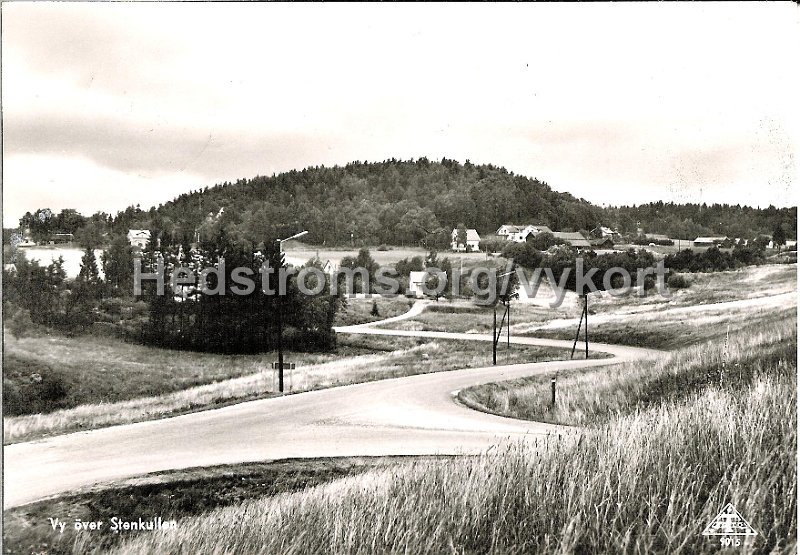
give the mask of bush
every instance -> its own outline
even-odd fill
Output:
[[[29,311],[24,309],[18,309],[8,322],[8,328],[12,335],[17,339],[27,336],[36,328],[36,326],[31,319]]]
[[[733,253],[721,251],[718,247],[712,247],[702,252],[698,252],[687,249],[665,256],[664,265],[670,270],[687,272],[706,272],[723,271],[740,267],[744,265],[760,263],[764,259],[758,252],[748,248],[734,249]]]
[[[68,397],[69,388],[63,375],[44,363],[23,360],[14,355],[6,355],[4,367],[3,388],[3,415],[8,416],[42,413],[48,412],[69,406]]]
[[[690,283],[688,279],[684,276],[679,274],[671,274],[667,280],[667,284],[668,288],[673,289],[685,289],[690,287]]]

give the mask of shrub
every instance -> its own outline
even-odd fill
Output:
[[[43,363],[23,360],[14,355],[6,355],[4,367],[3,388],[3,414],[9,416],[50,412],[57,409],[69,406],[68,397],[69,388],[63,375],[48,365]]]
[[[690,283],[685,276],[678,274],[673,274],[668,277],[667,282],[667,286],[671,289],[685,289],[690,287]]]

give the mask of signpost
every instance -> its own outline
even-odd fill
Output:
[[[275,382],[278,381],[279,384],[279,391],[283,393],[283,370],[289,370],[289,391],[293,390],[293,372],[296,368],[296,363],[283,362],[282,366],[280,361],[272,362],[273,390],[275,389]],[[279,379],[275,380],[277,376]]]

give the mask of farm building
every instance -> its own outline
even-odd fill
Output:
[[[710,247],[721,244],[727,240],[727,237],[723,236],[715,236],[711,237],[697,237],[693,242],[693,246],[698,247]]]
[[[566,242],[568,244],[574,248],[578,249],[587,248],[591,248],[591,244],[584,238],[582,234],[575,232],[554,232],[553,234],[556,238]]]
[[[479,249],[479,244],[481,239],[478,233],[475,229],[466,229],[466,243],[460,242],[458,240],[458,229],[453,229],[451,236],[451,250],[459,252],[477,252]]]

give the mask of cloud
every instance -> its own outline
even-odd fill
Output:
[[[787,204],[796,185],[798,133],[794,95],[799,81],[790,55],[800,48],[800,17],[782,5],[551,5],[381,6],[193,3],[11,3],[3,6],[4,209],[12,220],[47,200],[48,183],[53,195],[49,206],[79,198],[89,212],[168,201],[180,189],[316,165],[425,156],[496,164],[597,202],[620,204],[661,199]],[[115,183],[113,200],[94,190],[106,181]]]

